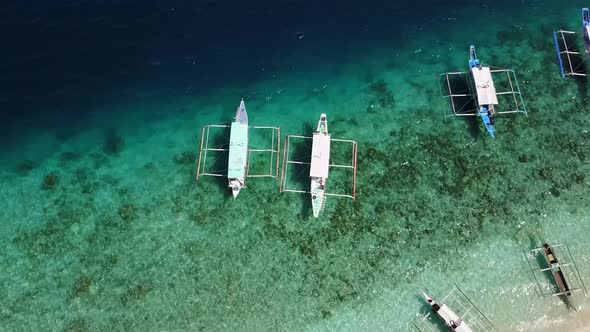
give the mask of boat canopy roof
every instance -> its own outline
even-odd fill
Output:
[[[231,127],[229,147],[228,172],[227,176],[229,179],[236,178],[240,179],[245,177],[245,173],[247,164],[248,148],[248,125],[241,124],[238,122],[232,122]]]
[[[314,133],[313,137],[312,154],[310,172],[310,177],[328,178],[329,169],[330,149],[330,145],[331,139],[330,135],[327,135],[318,133]]]
[[[481,106],[484,105],[497,105],[498,103],[496,91],[489,67],[473,67],[471,70],[476,88],[478,104]]]

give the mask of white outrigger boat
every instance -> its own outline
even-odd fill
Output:
[[[433,313],[439,318],[450,331],[461,332],[488,332],[497,331],[495,327],[487,318],[466,296],[456,284],[456,288],[443,298],[439,304],[435,301],[423,291],[421,291],[424,297],[430,306],[431,311],[417,320],[414,324],[414,328],[421,332],[430,331],[436,331],[438,325],[437,321],[432,319]]]
[[[471,44],[469,52],[469,73],[463,72],[450,72],[441,74],[441,86],[444,86],[446,93],[442,95],[442,99],[449,99],[453,113],[448,113],[445,105],[445,117],[456,116],[479,116],[482,120],[485,127],[491,137],[495,139],[495,131],[494,114],[523,113],[527,115],[526,107],[514,71],[509,69],[496,69],[482,65],[476,54],[475,47]],[[503,109],[498,108],[499,103],[498,96],[506,95],[510,96],[511,105]],[[498,91],[493,75],[502,80],[507,85],[506,90]],[[459,88],[455,87],[458,85],[462,86]]]
[[[567,77],[586,76],[584,63],[590,59],[590,12],[589,8],[582,8],[581,13],[581,22],[582,28],[581,34],[584,50],[584,52],[581,52],[575,38],[577,34],[576,32],[561,29],[553,32],[553,37],[561,75],[563,78]]]
[[[337,139],[331,138],[328,129],[328,123],[326,114],[322,113],[318,122],[317,128],[312,137],[293,135],[288,135],[285,140],[283,167],[280,190],[283,192],[293,192],[311,194],[311,198],[314,218],[318,218],[325,206],[327,196],[345,197],[355,199],[356,197],[356,160],[358,147],[356,141]],[[350,194],[346,193],[333,193],[327,192],[327,182],[329,175],[330,168],[344,168],[352,170],[352,191]],[[310,177],[310,190],[300,189],[290,189],[287,184],[288,178],[289,165],[302,165],[310,167],[309,177]],[[290,159],[290,142],[294,139],[312,139],[312,145],[311,158],[310,162]],[[350,165],[330,164],[331,142],[336,142],[350,144],[352,156]]]
[[[326,114],[321,114],[316,131],[313,135],[312,157],[310,173],[311,185],[310,187],[313,211],[314,217],[318,217],[320,212],[323,210],[326,200],[326,188],[329,171],[330,145],[330,135],[328,132],[328,124]]]
[[[242,99],[236,113],[235,121],[231,123],[231,127],[229,149],[228,171],[227,176],[234,200],[236,199],[240,191],[245,185],[248,162],[248,118],[244,100]]]
[[[437,314],[452,331],[461,332],[473,332],[473,330],[456,314],[444,303],[440,304],[437,303],[422,290],[422,293],[426,299],[431,306],[433,312]]]
[[[574,292],[582,291],[587,294],[585,286],[569,249],[565,244],[554,244],[544,243],[541,247],[535,248],[528,252],[525,252],[525,257],[529,265],[530,270],[542,296],[556,296],[561,297],[568,306],[576,310],[572,300],[572,296]]]
[[[276,127],[260,126],[249,126],[248,116],[244,100],[242,99],[236,113],[235,121],[230,126],[224,125],[207,125],[202,128],[202,132],[198,163],[197,167],[196,178],[198,180],[200,176],[227,176],[228,182],[228,186],[231,190],[233,198],[236,199],[242,189],[246,187],[246,178],[253,177],[270,177],[278,179],[278,174],[280,147],[280,128]],[[271,139],[270,148],[260,149],[251,149],[249,146],[249,133],[250,129],[257,130],[271,130]],[[270,154],[270,162],[268,172],[260,174],[251,174],[250,171],[252,152],[262,152]],[[206,169],[216,165],[207,165],[207,156],[209,152],[229,152],[227,167],[225,174],[220,170],[210,171]],[[222,144],[218,146],[209,147],[211,130],[216,128],[230,128],[230,135],[229,144]],[[219,160],[219,157],[213,160],[214,164]],[[274,157],[276,153],[276,160]]]

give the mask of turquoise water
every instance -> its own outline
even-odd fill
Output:
[[[97,331],[106,330],[303,331],[407,331],[418,314],[426,312],[420,288],[439,300],[457,283],[501,331],[584,331],[589,328],[588,298],[579,293],[574,296],[577,314],[555,298],[539,298],[522,253],[543,241],[567,243],[587,285],[590,273],[588,176],[588,111],[585,105],[587,89],[581,82],[560,79],[551,32],[559,28],[578,30],[580,2],[562,7],[545,2],[522,1],[509,11],[500,5],[476,4],[439,13],[425,22],[401,23],[400,35],[371,39],[372,32],[344,47],[345,36],[326,46],[327,40],[314,40],[314,30],[291,42],[307,44],[277,53],[270,63],[257,65],[257,75],[238,75],[203,91],[188,83],[182,87],[154,83],[133,86],[88,105],[83,119],[74,124],[54,119],[62,111],[55,105],[46,118],[21,129],[1,154],[2,245],[0,283],[0,326],[8,331],[37,330]],[[282,134],[305,135],[321,113],[327,113],[332,136],[359,142],[357,200],[330,198],[320,219],[313,219],[307,196],[280,192],[277,180],[253,179],[235,202],[223,182],[213,178],[194,179],[202,125],[229,123],[241,98],[245,98],[251,124],[280,126]],[[444,120],[437,79],[441,72],[466,70],[469,44],[476,44],[480,59],[494,66],[515,69],[530,115],[496,117],[496,141],[490,140],[482,126],[456,119]],[[152,64],[154,72],[167,72],[166,61]],[[334,48],[335,52],[315,52],[320,46]],[[465,28],[478,27],[477,34]]]

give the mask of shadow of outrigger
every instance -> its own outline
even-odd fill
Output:
[[[291,143],[290,149],[286,149],[289,143],[286,139],[284,153],[290,153],[289,160],[300,162],[302,163],[291,163],[289,169],[290,175],[290,179],[294,188],[304,188],[309,185],[310,180],[309,177],[309,172],[311,160],[311,150],[312,148],[309,141],[305,140],[299,140],[295,143]],[[312,206],[311,200],[306,196],[302,196],[301,214],[304,220],[309,217]],[[286,164],[282,174],[288,170]],[[286,179],[282,179],[282,181],[289,181]],[[303,191],[308,191],[305,189],[300,189]],[[310,135],[314,132],[310,131]]]

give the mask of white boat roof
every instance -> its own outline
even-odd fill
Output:
[[[331,140],[330,135],[327,135],[318,133],[314,133],[313,136],[312,154],[310,172],[310,177],[315,177],[328,178],[329,169],[330,149],[330,144]]]
[[[440,308],[437,312],[437,313],[448,325],[452,321],[456,322],[459,321],[460,317],[455,314],[449,307],[444,304],[440,304]],[[465,322],[461,322],[461,323],[458,327],[454,329],[454,331],[459,332],[473,332],[466,324]]]
[[[480,106],[485,105],[497,105],[498,103],[496,91],[489,67],[472,67],[472,73],[476,88],[477,95],[477,99]]]
[[[229,147],[228,172],[227,176],[229,179],[234,178],[239,178],[237,179],[245,178],[245,174],[247,165],[248,149],[248,125],[241,124],[237,122],[232,122],[231,127]]]

